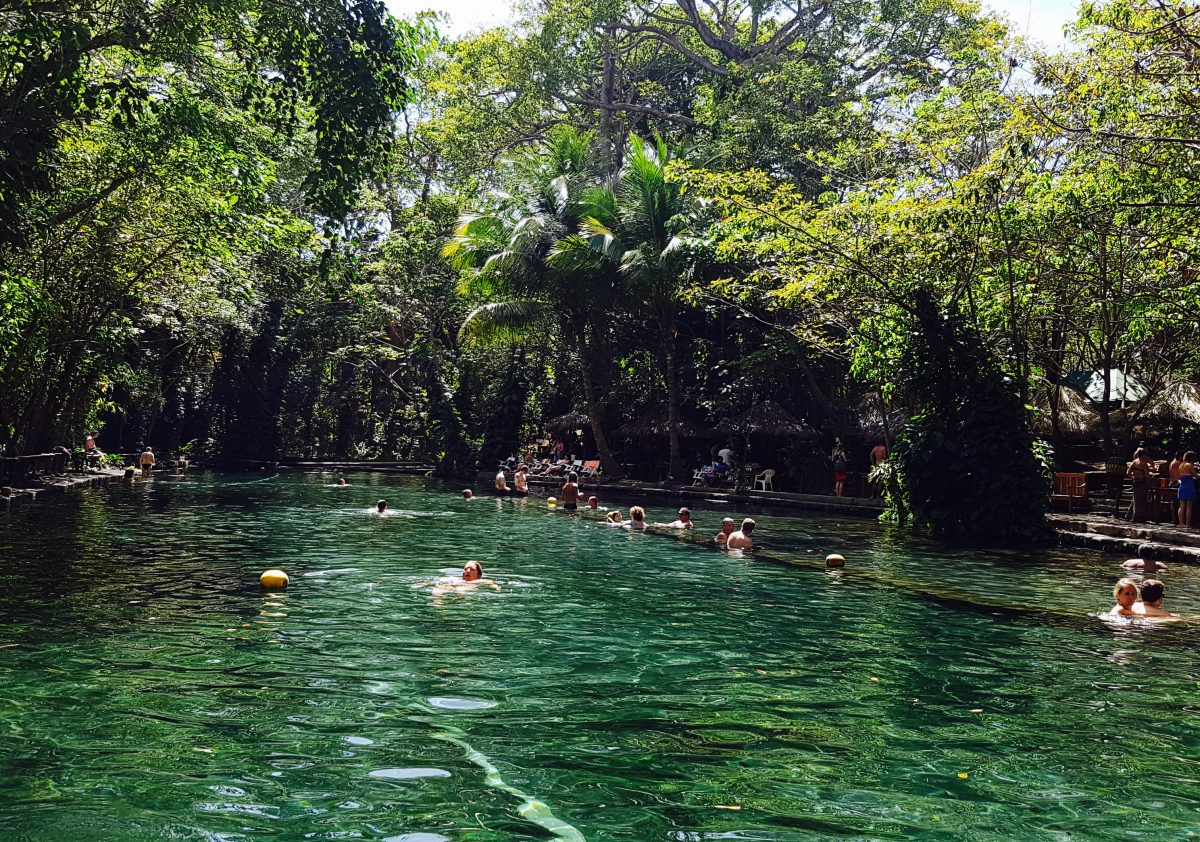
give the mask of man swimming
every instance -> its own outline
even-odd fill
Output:
[[[691,519],[690,510],[685,507],[681,507],[678,512],[678,519],[666,525],[668,528],[685,529],[692,529],[694,525]]]
[[[731,533],[724,545],[729,549],[748,549],[753,548],[752,534],[756,525],[753,519],[747,518],[742,521],[741,530]]]
[[[463,499],[470,500],[474,498],[474,495],[472,490],[468,488],[463,490],[462,495]]]
[[[387,507],[387,503],[386,499],[380,499],[377,503],[376,513],[381,514],[386,513]]]
[[[1122,563],[1123,568],[1129,570],[1140,570],[1146,577],[1153,577],[1158,570],[1167,570],[1167,565],[1156,560],[1157,551],[1153,544],[1143,544],[1138,547],[1139,558],[1129,559]]]
[[[1163,583],[1156,579],[1145,579],[1141,584],[1140,593],[1141,599],[1132,606],[1133,615],[1144,617],[1148,619],[1180,619],[1177,615],[1161,608],[1164,597],[1165,588]]]
[[[735,530],[735,522],[733,518],[725,517],[722,523],[722,531],[714,537],[714,541],[724,547],[729,537]]]

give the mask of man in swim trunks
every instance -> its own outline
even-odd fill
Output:
[[[748,549],[753,548],[752,534],[756,525],[753,519],[747,518],[743,520],[740,530],[730,534],[725,544],[727,549]]]
[[[1156,579],[1146,579],[1142,582],[1140,592],[1141,600],[1132,606],[1133,615],[1149,618],[1164,619],[1178,619],[1178,616],[1161,608],[1164,597],[1165,588],[1162,582]]]
[[[509,491],[507,484],[506,472],[503,466],[501,466],[496,474],[494,482],[494,489],[497,494],[507,495]]]
[[[1138,547],[1139,558],[1129,559],[1122,563],[1123,568],[1129,570],[1140,570],[1146,577],[1154,577],[1158,570],[1167,570],[1167,564],[1158,561],[1155,557],[1157,552],[1153,544],[1143,544]]]
[[[714,537],[715,542],[725,547],[728,538],[735,530],[735,522],[733,518],[727,517],[723,519],[722,527],[722,531]]]
[[[568,511],[576,511],[579,497],[578,476],[573,470],[568,476],[566,483],[563,484],[560,490],[562,504],[564,509]]]
[[[514,476],[514,486],[513,493],[518,496],[528,496],[527,466],[522,463],[518,467]]]
[[[692,529],[694,525],[690,516],[690,510],[685,507],[679,509],[678,514],[678,519],[666,525],[668,528],[687,529]]]
[[[149,477],[151,474],[155,465],[155,457],[151,447],[147,446],[145,450],[139,457],[140,465],[143,477]]]

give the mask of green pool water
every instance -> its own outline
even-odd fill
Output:
[[[316,474],[198,477],[92,491],[0,513],[0,820],[2,840],[278,839],[503,840],[1177,840],[1200,836],[1200,633],[1194,628],[1110,628],[1087,614],[1108,606],[1119,559],[1076,553],[989,553],[948,550],[866,522],[756,514],[762,548],[739,558],[718,552],[709,543],[725,512],[694,507],[700,541],[625,532],[530,501],[462,500],[443,485],[357,475],[345,489]],[[502,589],[439,597],[411,586],[454,573],[474,557]],[[1200,614],[1200,569],[1167,572],[1168,608]],[[263,594],[257,575],[277,565],[292,575],[286,594]],[[842,551],[851,565],[845,576],[828,576],[814,565],[828,551]],[[674,507],[650,505],[651,520],[672,520]],[[381,495],[393,506],[390,518],[369,513]]]

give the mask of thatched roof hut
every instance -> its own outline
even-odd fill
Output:
[[[1171,380],[1159,388],[1151,390],[1142,388],[1140,400],[1125,403],[1124,408],[1110,408],[1110,415],[1114,424],[1121,425],[1128,417],[1137,421],[1153,420],[1160,421],[1179,420],[1200,425],[1200,386],[1183,380]],[[1063,437],[1069,440],[1080,440],[1093,438],[1099,434],[1100,416],[1096,403],[1090,399],[1089,394],[1069,384],[1056,387],[1058,403],[1058,427]],[[1051,434],[1050,393],[1046,393],[1038,402],[1039,413],[1033,425],[1034,431],[1040,435]],[[1134,392],[1122,390],[1121,394],[1130,397]]]
[[[623,425],[615,431],[616,435],[626,438],[667,438],[670,430],[666,407],[658,407],[645,413],[639,418]],[[704,439],[720,437],[720,432],[682,420],[678,424],[678,431],[681,438]]]
[[[565,414],[552,419],[545,423],[545,428],[553,433],[564,433],[587,428],[591,422],[589,416],[577,410],[573,410]]]
[[[773,401],[763,401],[735,418],[723,420],[718,426],[719,430],[732,434],[747,436],[752,435],[763,435],[780,437],[810,435],[818,435],[818,433],[805,425]]]

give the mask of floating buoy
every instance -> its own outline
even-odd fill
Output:
[[[276,589],[281,588],[286,588],[289,583],[289,578],[284,571],[277,569],[272,569],[264,572],[260,577],[260,585],[264,588]]]
[[[554,497],[549,497],[547,500],[547,504],[549,508],[555,508],[557,504],[557,499]]]
[[[825,562],[827,568],[843,568],[845,565],[845,560],[843,556],[839,554],[830,554],[826,556]]]

